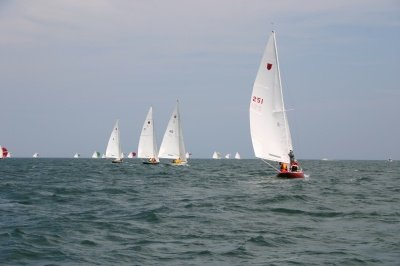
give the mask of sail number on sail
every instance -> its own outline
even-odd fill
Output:
[[[259,104],[263,104],[263,98],[255,96],[254,95],[252,101]]]

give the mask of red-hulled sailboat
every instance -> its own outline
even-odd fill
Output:
[[[293,148],[289,126],[283,98],[282,87],[276,43],[275,31],[273,31],[269,39],[262,58],[254,84],[250,104],[250,128],[253,147],[256,156],[266,162],[278,172],[277,176],[283,178],[304,178],[304,174],[298,162],[294,159]],[[269,161],[278,162],[280,165],[280,170],[269,163]]]

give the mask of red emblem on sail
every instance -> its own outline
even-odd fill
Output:
[[[271,70],[272,66],[272,64],[271,63],[267,63],[267,70]]]

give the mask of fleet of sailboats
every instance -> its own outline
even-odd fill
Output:
[[[143,125],[141,133],[139,140],[138,149],[138,158],[146,159],[142,163],[149,164],[159,164],[158,151],[153,118],[153,111],[152,107],[150,107]]]
[[[253,87],[250,103],[249,113],[250,119],[250,130],[253,148],[255,156],[266,162],[277,171],[278,177],[297,178],[305,177],[299,164],[294,158],[292,140],[284,102],[276,41],[276,35],[273,31],[266,45]],[[160,158],[171,159],[171,165],[185,165],[190,155],[185,149],[179,106],[179,101],[177,101],[170,118],[158,151],[153,116],[153,110],[151,106],[144,121],[139,140],[137,156],[147,164],[159,164]],[[112,158],[114,163],[121,163],[124,156],[122,151],[120,137],[119,120],[117,120],[110,135],[105,154],[101,155],[98,151],[93,151],[92,158]],[[10,155],[0,145],[0,159]],[[212,155],[212,159],[222,159],[222,154],[216,151]],[[279,169],[268,162],[278,162],[281,168]],[[236,152],[234,159],[241,159],[240,152]],[[127,157],[132,158],[137,154],[132,152]],[[226,153],[225,158],[230,160],[231,154]],[[34,158],[40,157],[38,153],[33,153]],[[76,153],[73,158],[79,158],[80,154]]]
[[[179,102],[178,100],[172,113],[164,135],[159,151],[158,158],[163,158],[172,159],[171,164],[174,165],[183,165],[187,164],[186,153],[183,136],[179,106]]]
[[[294,158],[292,141],[286,112],[284,104],[281,79],[276,42],[275,32],[272,32],[264,52],[254,84],[250,102],[250,129],[253,148],[255,156],[265,161],[271,166],[267,161],[280,162],[280,169],[273,167],[277,172],[277,177],[294,178],[303,178],[304,174],[297,162]]]

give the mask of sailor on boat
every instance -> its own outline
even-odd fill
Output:
[[[289,154],[290,162],[290,168],[291,172],[297,172],[299,169],[299,165],[297,160],[295,160],[295,158],[293,150],[290,150],[288,156]]]
[[[287,164],[282,162],[279,162],[280,166],[280,171],[283,172],[287,172],[288,171]]]

